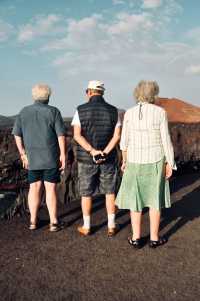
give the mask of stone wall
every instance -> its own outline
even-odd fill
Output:
[[[175,124],[174,123],[170,124],[170,130],[175,153],[176,160],[179,165],[184,163],[186,164],[190,162],[198,162],[200,159],[200,123],[193,123],[187,124],[179,123]]]

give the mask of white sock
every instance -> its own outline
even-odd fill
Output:
[[[115,228],[115,214],[108,214],[108,228]]]
[[[90,216],[83,216],[83,227],[86,229],[90,229]]]

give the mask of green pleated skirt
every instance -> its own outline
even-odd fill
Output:
[[[152,208],[159,210],[162,208],[167,208],[171,207],[170,197],[169,182],[165,178],[164,170],[165,162],[164,158],[158,162],[149,164],[145,164],[127,163],[127,166],[123,175],[122,181],[116,200],[116,204],[119,209],[128,209],[134,211],[141,212],[143,208],[147,207]]]

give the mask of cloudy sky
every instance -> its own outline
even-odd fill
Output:
[[[0,0],[0,115],[12,115],[17,113],[22,107],[31,103],[31,88],[36,82],[48,83],[54,91],[50,103],[58,106],[64,116],[71,116],[77,105],[85,101],[84,92],[89,79],[100,79],[105,83],[107,100],[120,108],[127,108],[133,105],[132,90],[140,79],[150,79],[157,80],[160,86],[160,96],[167,97],[176,97],[200,106],[200,1],[196,0],[67,0]]]

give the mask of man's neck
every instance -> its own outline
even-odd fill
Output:
[[[96,93],[95,93],[91,95],[90,98],[90,99],[94,96],[102,96],[102,94]]]
[[[103,99],[103,95],[96,93],[94,94],[92,94],[89,99],[89,102],[95,99]]]

